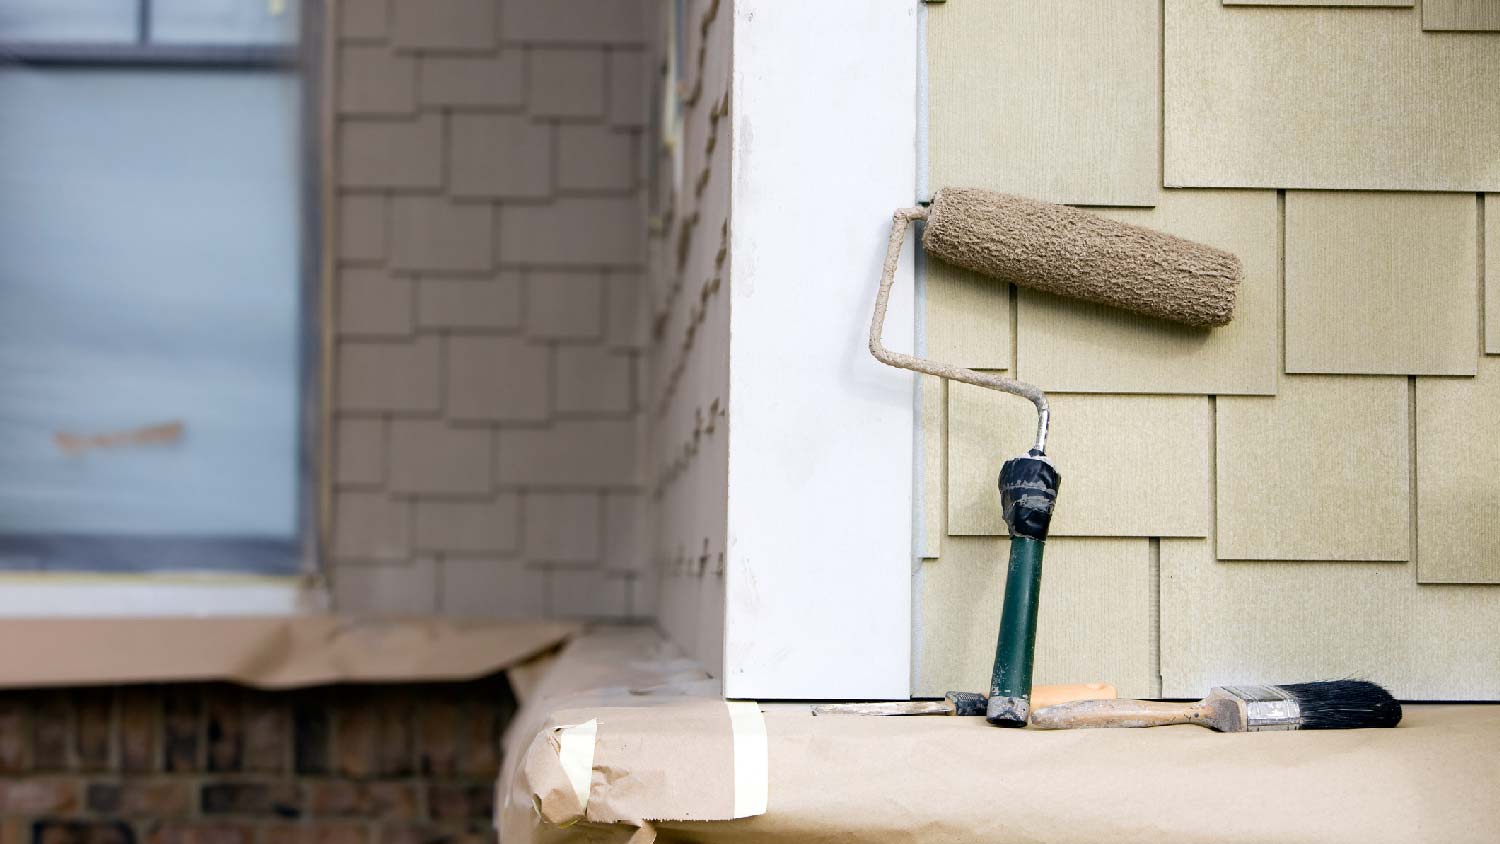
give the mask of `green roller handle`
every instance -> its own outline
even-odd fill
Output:
[[[999,632],[990,688],[990,707],[986,715],[990,723],[1003,726],[1020,726],[1026,723],[1029,710],[1044,541],[1022,536],[1013,536],[1010,541],[1010,553]]]

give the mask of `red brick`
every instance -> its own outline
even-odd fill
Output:
[[[383,690],[372,697],[369,693],[348,690],[332,711],[334,730],[334,765],[336,773],[354,777],[385,777],[410,775],[414,770],[412,725],[413,709],[408,694],[403,690]]]
[[[144,841],[148,844],[252,844],[255,837],[254,833],[255,827],[248,824],[191,822],[170,822],[153,825],[145,834]]]
[[[435,784],[430,786],[428,792],[428,812],[435,821],[485,821],[493,815],[493,782],[465,784]]]
[[[34,698],[31,719],[32,741],[32,754],[31,767],[35,770],[67,770],[70,766],[70,748],[72,716],[71,696],[65,691],[47,691]]]
[[[135,844],[135,836],[128,826],[118,821],[103,821],[89,822],[44,820],[36,823],[33,828],[31,840],[39,844]]]
[[[322,700],[304,701],[297,706],[294,713],[294,741],[293,746],[295,771],[300,774],[321,774],[330,771],[331,727],[328,708]]]
[[[33,779],[0,780],[0,812],[34,814],[60,812],[70,812],[76,809],[79,803],[79,782],[71,780]]]
[[[302,826],[300,822],[267,822],[256,825],[256,843],[261,844],[289,844],[296,841],[298,833]]]
[[[297,817],[301,815],[302,798],[299,786],[291,782],[255,782],[235,781],[204,784],[201,793],[200,806],[204,814],[272,815],[283,817]]]
[[[110,769],[112,759],[113,713],[114,691],[108,688],[91,688],[78,691],[74,701],[74,748],[75,758],[80,769],[94,771]]]
[[[20,771],[28,769],[31,764],[30,708],[23,698],[13,695],[6,695],[0,702],[0,771]]]
[[[126,780],[118,783],[90,783],[85,790],[85,804],[88,810],[99,814],[162,818],[188,815],[192,805],[190,784],[180,781],[147,782]]]
[[[504,725],[501,720],[498,703],[484,702],[471,704],[468,714],[463,721],[464,735],[458,760],[458,771],[461,775],[493,778],[498,775],[500,762],[500,743]]]
[[[0,748],[24,771],[47,759],[57,767],[93,769],[113,767],[130,773],[90,777],[68,774],[0,781],[0,813],[13,815],[0,825],[0,844],[299,844],[475,844],[495,840],[489,830],[499,734],[511,711],[502,682],[486,682],[396,687],[336,687],[292,693],[262,693],[225,685],[173,685],[0,694]],[[196,774],[208,768],[211,747],[213,766],[258,773],[199,780]],[[423,773],[444,779],[432,783],[409,778]]]
[[[308,813],[313,816],[332,816],[355,815],[361,813],[361,790],[358,783],[344,779],[336,779],[326,781],[310,782],[306,784],[307,804]]]
[[[159,749],[160,725],[160,693],[151,687],[126,687],[119,691],[117,703],[119,715],[120,749],[120,768],[128,773],[157,771],[161,758]]]
[[[378,844],[489,844],[497,840],[496,833],[486,825],[478,828],[454,827],[445,827],[429,825],[395,826],[382,827]]]
[[[369,816],[382,819],[415,819],[418,814],[419,798],[416,785],[407,783],[386,782],[367,784],[367,812]]]
[[[482,690],[474,699],[458,700],[449,693],[443,697],[431,696],[421,705],[418,720],[420,770],[427,775],[493,777],[498,773],[500,734],[502,730],[500,707],[503,694],[489,683],[475,687]]]
[[[414,772],[413,749],[414,742],[412,726],[413,706],[403,691],[385,692],[375,706],[377,718],[377,740],[374,763],[378,774],[384,776],[405,776]]]
[[[200,770],[202,765],[201,750],[202,746],[201,733],[202,700],[200,688],[195,686],[168,688],[163,699],[163,735],[165,770],[183,772]]]
[[[375,782],[363,783],[346,780],[329,780],[307,783],[307,807],[309,815],[316,817],[359,817],[412,820],[418,815],[418,793],[415,784],[404,782]]]
[[[458,735],[460,728],[461,712],[453,700],[436,699],[425,701],[421,707],[418,719],[419,756],[421,773],[429,775],[454,775],[458,768]]]
[[[332,714],[334,741],[334,771],[340,775],[354,777],[368,777],[374,774],[374,747],[377,729],[376,717],[373,711],[355,701],[347,701],[338,706]]]
[[[268,773],[281,773],[287,770],[290,735],[289,714],[286,706],[280,703],[275,695],[256,694],[249,698],[245,705],[243,725],[244,730],[243,761],[244,770]]]
[[[317,823],[300,828],[297,840],[301,844],[367,844],[370,840],[369,825],[364,823],[346,822],[336,823]]]
[[[241,697],[228,687],[220,687],[209,690],[205,708],[209,771],[238,771],[242,768],[244,728]]]

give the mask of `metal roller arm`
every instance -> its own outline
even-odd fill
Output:
[[[869,346],[872,355],[879,361],[888,365],[1016,395],[1033,402],[1038,414],[1038,424],[1034,449],[1044,454],[1049,425],[1050,413],[1045,393],[1035,386],[997,374],[985,373],[891,351],[882,344],[883,328],[896,269],[907,229],[913,221],[926,219],[929,211],[921,207],[911,207],[895,212],[871,327]]]

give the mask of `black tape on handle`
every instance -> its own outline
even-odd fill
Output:
[[[1060,484],[1060,474],[1053,463],[1040,451],[1033,449],[1025,455],[1008,460],[1003,465],[998,480],[1004,519],[1011,537],[1024,537],[1039,540],[1046,540]]]

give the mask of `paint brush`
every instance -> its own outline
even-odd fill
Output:
[[[1134,700],[1100,700],[1067,702],[1033,711],[1030,723],[1044,729],[1147,727],[1192,723],[1222,732],[1312,729],[1346,729],[1397,726],[1402,716],[1400,704],[1380,685],[1362,680],[1340,680],[1294,684],[1215,687],[1202,701],[1177,703]]]

